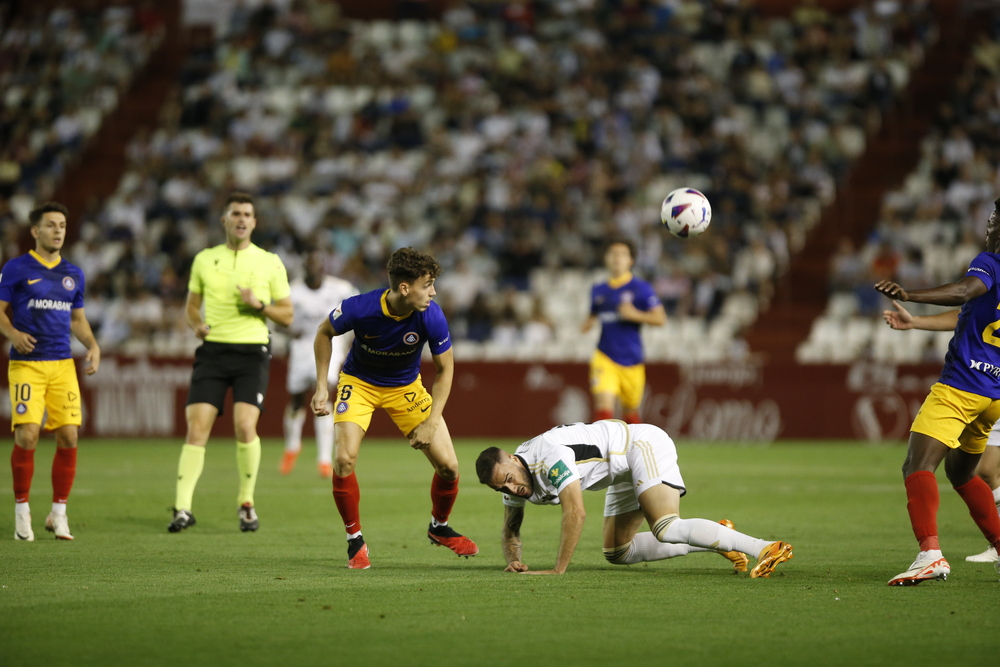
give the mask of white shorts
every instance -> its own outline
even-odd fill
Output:
[[[311,389],[315,383],[316,371],[315,358],[312,338],[303,338],[292,341],[289,347],[288,370],[286,388],[290,395],[300,394]],[[336,386],[341,368],[346,358],[348,348],[343,336],[337,336],[332,339],[333,346],[328,378],[330,385]]]
[[[629,426],[632,439],[626,450],[626,457],[629,467],[631,479],[625,480],[608,487],[605,501],[604,516],[616,516],[640,509],[638,496],[646,490],[660,484],[666,484],[679,490],[682,497],[687,491],[678,464],[676,448],[671,438],[660,428],[644,424]]]

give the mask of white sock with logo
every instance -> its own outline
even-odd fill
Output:
[[[708,551],[712,550],[685,544],[664,543],[659,541],[650,531],[636,534],[626,553],[611,562],[618,564],[634,564],[642,562],[649,562],[684,556],[693,552]],[[615,550],[604,549],[606,557]]]
[[[15,503],[15,515],[30,515],[30,510],[28,502],[22,502],[18,503]]]
[[[52,507],[51,514],[66,516],[66,503],[52,503]]]
[[[285,440],[285,451],[298,453],[301,449],[302,443],[302,432],[306,414],[304,408],[291,413],[286,409],[283,421]]]
[[[317,462],[331,464],[334,441],[334,418],[332,414],[314,418],[314,426],[316,434],[317,452]]]

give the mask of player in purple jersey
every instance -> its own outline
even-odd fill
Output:
[[[377,290],[345,299],[318,328],[314,344],[318,382],[312,405],[315,415],[330,415],[329,393],[326,380],[332,352],[332,337],[354,331],[355,338],[339,378],[335,406],[333,495],[347,531],[349,569],[367,569],[371,565],[367,546],[361,532],[359,508],[360,493],[354,469],[361,445],[375,408],[384,407],[414,449],[422,450],[436,471],[431,485],[432,515],[428,536],[432,543],[447,547],[460,556],[472,556],[479,552],[475,543],[452,529],[447,522],[458,492],[458,462],[443,413],[452,385],[454,366],[449,330],[443,312],[433,300],[435,293],[434,283],[441,270],[435,259],[409,247],[394,251],[387,265],[391,288]],[[419,375],[422,348],[428,343],[437,371],[431,394],[424,388]]]
[[[596,323],[601,323],[601,334],[597,348],[590,362],[590,381],[594,404],[593,420],[596,421],[613,418],[616,401],[620,403],[623,420],[629,423],[639,423],[639,410],[645,386],[645,371],[640,328],[642,324],[661,326],[666,323],[666,315],[663,307],[651,286],[631,273],[635,258],[635,248],[629,240],[617,239],[609,243],[603,259],[610,275],[608,282],[594,285],[591,292],[591,315],[583,324],[581,332],[586,334]]]
[[[75,336],[88,350],[86,358],[88,376],[98,371],[100,360],[100,350],[84,312],[84,276],[79,268],[62,259],[61,251],[65,242],[68,210],[57,202],[47,202],[29,213],[30,231],[36,242],[35,249],[8,262],[0,275],[0,331],[12,344],[9,367],[9,383],[15,446],[11,457],[15,502],[15,540],[30,541],[34,539],[28,501],[34,469],[34,455],[42,423],[55,434],[56,452],[52,466],[53,504],[44,526],[59,539],[72,540],[65,507],[76,474],[77,444],[82,410],[79,385],[70,346],[70,335]],[[9,305],[13,315],[6,315]]]
[[[943,460],[948,479],[967,505],[974,520],[994,549],[1000,546],[1000,521],[989,485],[975,474],[990,432],[1000,415],[1000,344],[998,311],[1000,298],[1000,221],[995,209],[987,223],[986,250],[973,259],[965,277],[957,282],[929,289],[908,291],[892,281],[879,281],[874,288],[892,299],[947,306],[962,306],[939,382],[933,385],[911,427],[907,456],[903,468],[910,520],[921,551],[908,570],[891,579],[888,585],[914,585],[929,579],[946,579],[951,569],[940,548],[936,520],[939,497],[935,471]]]
[[[932,331],[954,331],[958,322],[959,310],[952,310],[925,316],[913,315],[898,302],[893,301],[894,310],[883,310],[883,318],[890,327],[896,330],[918,329]],[[1000,431],[994,423],[986,443],[986,447],[976,469],[976,474],[990,486],[997,509],[1000,511]],[[984,552],[966,557],[967,562],[997,563],[1000,559],[997,549],[991,545]]]

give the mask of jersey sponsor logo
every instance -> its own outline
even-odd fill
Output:
[[[345,401],[340,401],[336,407],[336,411],[338,414],[342,414],[346,412],[349,408],[349,404]]]
[[[30,310],[34,309],[41,310],[53,310],[69,312],[72,308],[72,302],[59,301],[50,299],[30,299],[26,307]]]
[[[382,336],[377,334],[373,335],[364,334],[363,337],[366,339],[376,339],[381,337]]]
[[[620,301],[624,303],[632,303],[634,300],[634,294],[630,291],[626,290],[621,293],[620,297]]]
[[[339,318],[342,314],[341,308],[338,305],[333,311],[331,316],[333,320],[335,320]]]
[[[39,279],[31,279],[27,280],[27,284],[29,285],[33,285],[41,281],[43,279],[37,278]]]
[[[407,402],[413,402],[416,396],[416,392],[406,392],[405,394],[404,392],[404,397]]]
[[[72,291],[76,287],[75,282],[72,277],[68,276],[63,278],[62,283],[63,287],[68,291]]]
[[[969,271],[978,271],[986,274],[989,275],[989,273],[987,270],[980,267],[970,266],[968,270]]]
[[[17,414],[22,415],[26,413],[27,411],[27,407],[25,403],[18,403],[15,410]]]
[[[572,475],[572,472],[564,462],[560,460],[550,468],[547,476],[551,484],[558,490],[562,482],[563,482]]]
[[[407,332],[403,338],[403,342],[409,345],[414,345],[418,343],[420,339],[418,334],[415,332]]]
[[[450,335],[444,339],[438,342],[438,346],[444,345],[444,344],[448,343],[450,339]]]
[[[366,352],[373,355],[396,357],[409,356],[413,354],[416,350],[407,350],[400,352],[391,351],[374,349],[362,343],[359,347]]]
[[[988,374],[996,378],[1000,378],[1000,367],[989,363],[970,359],[970,369],[980,371]]]

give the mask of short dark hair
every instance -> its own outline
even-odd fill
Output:
[[[437,278],[441,272],[441,268],[439,264],[432,256],[418,251],[410,247],[406,247],[395,250],[390,257],[387,266],[391,289],[396,290],[402,282],[412,283],[426,275],[432,278]]]
[[[30,225],[34,227],[39,225],[45,213],[57,212],[63,214],[68,220],[69,212],[66,206],[54,201],[48,201],[38,205],[30,211],[29,216]]]
[[[254,205],[253,196],[247,193],[236,191],[238,192],[233,192],[228,195],[224,206],[224,210],[228,210],[230,205],[234,203],[237,203]]]
[[[609,240],[605,247],[605,254],[614,245],[623,245],[627,247],[630,254],[630,258],[634,261],[637,255],[637,250],[633,241],[623,237],[618,238],[613,238]]]
[[[490,447],[482,452],[477,459],[476,464],[476,470],[480,483],[488,485],[492,480],[495,468],[503,461],[503,451],[497,447]]]

